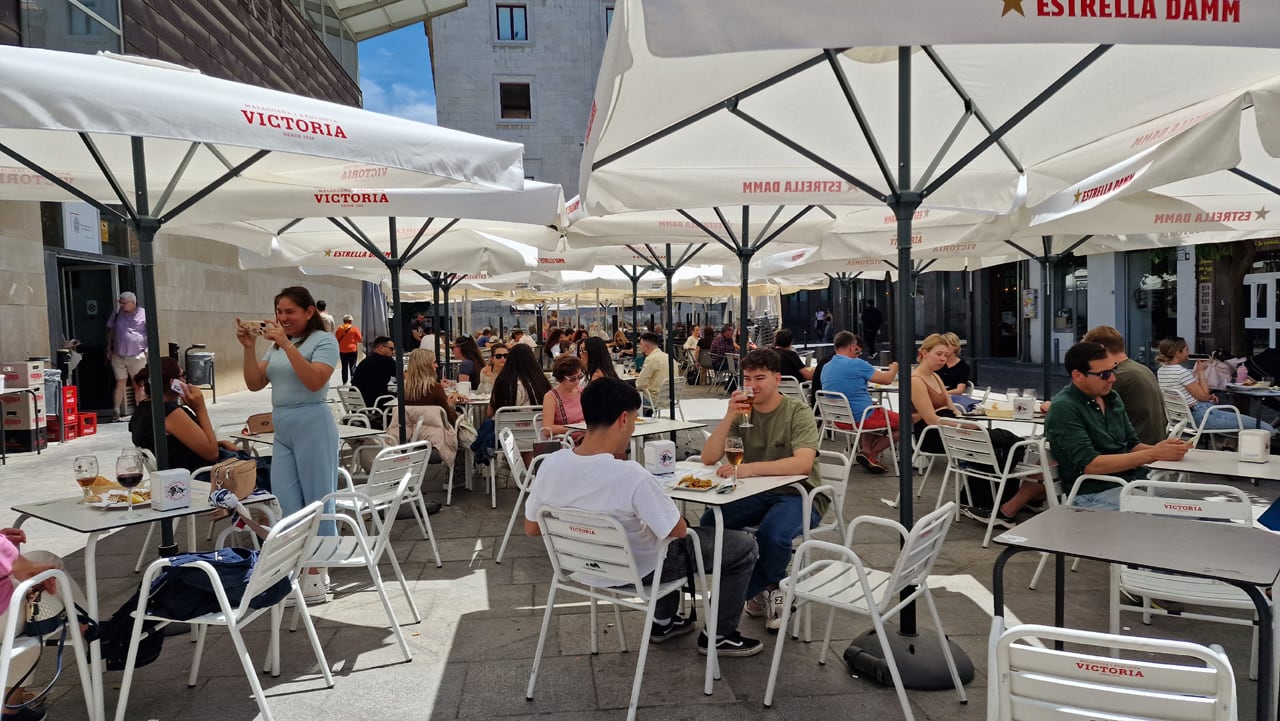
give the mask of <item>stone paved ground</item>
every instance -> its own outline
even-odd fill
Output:
[[[431,517],[445,565],[437,570],[428,545],[412,522],[398,523],[393,546],[410,580],[424,622],[412,624],[398,589],[390,589],[393,603],[414,652],[414,661],[404,663],[375,596],[359,571],[334,572],[335,600],[315,609],[315,618],[337,686],[325,690],[304,633],[284,633],[281,677],[262,677],[275,717],[281,721],[367,718],[624,720],[640,629],[640,614],[624,611],[623,622],[633,652],[620,654],[611,615],[601,614],[600,655],[591,656],[585,605],[566,605],[555,612],[535,700],[526,702],[524,694],[549,584],[550,566],[539,540],[515,537],[502,564],[492,561],[517,495],[510,486],[501,491],[496,511],[480,492],[456,493],[454,505]],[[774,707],[761,707],[774,641],[756,658],[722,660],[723,677],[710,697],[702,695],[702,660],[693,634],[650,649],[638,718],[790,721],[867,714],[869,718],[901,718],[894,691],[851,676],[838,658],[850,639],[870,628],[865,619],[838,616],[828,664],[818,665],[819,643],[787,642]],[[978,667],[967,705],[959,705],[951,691],[910,692],[914,713],[920,719],[979,719],[985,716],[986,645],[991,616],[991,570],[998,548],[981,549],[981,527],[967,519],[954,527],[935,572],[935,593],[946,630]],[[211,630],[201,676],[195,688],[185,686],[192,646],[182,637],[168,639],[160,661],[139,671],[126,718],[239,721],[259,716],[226,634]],[[98,436],[51,447],[45,454],[13,456],[0,474],[5,505],[77,493],[69,471],[73,455],[95,452],[105,467],[128,439],[124,424],[104,424]],[[1224,644],[1240,674],[1241,719],[1253,719],[1254,684],[1245,677],[1249,650],[1248,628],[1162,618],[1144,629],[1135,617],[1124,621],[1135,632]],[[133,529],[107,538],[100,546],[104,609],[116,609],[138,584],[131,567],[145,532]],[[1103,565],[1086,561],[1067,578],[1071,627],[1106,629],[1107,575]],[[1035,592],[1026,588],[1037,558],[1024,554],[1009,564],[1007,597],[1010,610],[1021,621],[1050,623],[1052,619],[1052,573]],[[861,514],[896,517],[880,499],[894,495],[894,480],[869,475],[855,465],[844,510],[847,518]],[[66,554],[72,575],[82,575],[83,538],[32,520],[26,525],[35,546]],[[241,393],[223,397],[212,409],[215,423],[236,423],[269,404],[266,394]],[[78,686],[64,679],[55,692],[49,718],[77,721],[86,717]],[[858,550],[870,565],[890,565],[898,547],[893,537],[872,533]],[[690,387],[686,413],[691,418],[714,418],[723,412],[719,395]],[[266,650],[266,620],[251,625],[247,645],[260,663]],[[112,714],[121,673],[107,673],[108,712]],[[744,634],[766,638],[760,620],[744,619]],[[916,511],[931,507],[937,473]],[[1274,497],[1267,486],[1248,490]]]

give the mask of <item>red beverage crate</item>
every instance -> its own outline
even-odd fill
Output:
[[[47,430],[48,440],[51,442],[64,442],[74,440],[80,435],[78,425],[72,421],[65,424],[66,434],[65,440],[61,436],[62,425],[58,416],[49,416],[49,420]]]
[[[79,414],[78,430],[81,437],[95,435],[98,430],[98,422],[96,412],[84,412]]]
[[[62,391],[62,404],[61,406],[63,413],[76,413],[78,410],[78,388],[75,386],[63,386]]]
[[[7,453],[24,452],[29,452],[39,449],[44,450],[47,446],[48,437],[46,428],[38,429],[9,430],[3,435]]]

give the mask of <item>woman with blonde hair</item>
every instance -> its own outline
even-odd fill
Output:
[[[444,407],[450,426],[456,422],[457,413],[438,377],[435,351],[419,348],[409,353],[407,366],[404,375],[404,398],[406,406],[423,405]]]
[[[942,380],[948,393],[954,395],[965,395],[968,391],[971,378],[971,370],[969,364],[960,357],[960,339],[956,333],[946,332],[948,333],[937,334],[950,349],[945,364],[937,372],[938,377]]]
[[[1203,430],[1228,430],[1240,428],[1235,413],[1213,408],[1218,402],[1218,397],[1212,393],[1205,375],[1208,368],[1208,359],[1200,359],[1195,362],[1193,369],[1189,370],[1182,365],[1189,357],[1189,347],[1182,337],[1173,337],[1160,342],[1156,359],[1158,365],[1157,378],[1161,388],[1177,391],[1186,401],[1197,424],[1203,424]],[[1274,434],[1274,428],[1268,423],[1260,423],[1250,415],[1240,414],[1239,419],[1244,428],[1259,428]]]

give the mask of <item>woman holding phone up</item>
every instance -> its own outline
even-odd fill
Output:
[[[330,378],[339,361],[338,344],[333,335],[326,332],[314,299],[305,287],[284,288],[274,299],[276,321],[263,324],[237,322],[237,338],[244,348],[243,374],[248,389],[258,391],[271,384],[272,418],[275,436],[271,472],[272,492],[278,499],[285,514],[290,514],[336,490],[339,444],[336,424],[325,402]],[[307,604],[323,603],[326,599],[326,586],[318,572],[313,568],[301,585]],[[272,344],[260,359],[254,354],[258,333]],[[336,526],[331,520],[320,524],[319,535],[336,535]],[[331,501],[324,512],[334,513]]]

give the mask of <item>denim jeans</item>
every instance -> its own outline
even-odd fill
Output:
[[[1077,495],[1073,502],[1074,507],[1108,510],[1119,510],[1119,499],[1122,490],[1122,486],[1113,486],[1097,493]]]
[[[768,587],[775,587],[787,574],[787,568],[792,556],[792,541],[801,534],[802,495],[794,493],[766,492],[721,506],[725,529],[738,530],[755,525],[759,555],[746,588],[744,599],[752,598]],[[700,520],[701,525],[709,529],[714,527],[716,518],[712,509],[707,509]],[[815,509],[811,514],[810,528],[817,526],[821,516]]]
[[[1229,430],[1237,428],[1236,415],[1228,411],[1220,410],[1209,410],[1216,404],[1206,401],[1200,401],[1191,407],[1193,417],[1198,425],[1207,413],[1209,418],[1204,423],[1203,430]],[[1245,429],[1251,429],[1258,428],[1274,434],[1274,428],[1269,424],[1264,422],[1259,425],[1256,419],[1248,415],[1240,414],[1240,419]]]

